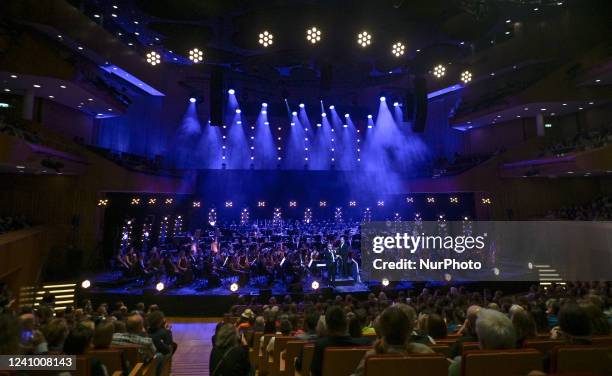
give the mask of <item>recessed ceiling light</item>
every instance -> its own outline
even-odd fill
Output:
[[[140,23],[138,21],[134,21],[134,25],[135,23],[136,25]]]
[[[596,79],[595,82],[598,83],[602,81],[600,79]]]
[[[133,33],[137,36],[138,36],[141,34],[138,32]]]
[[[111,6],[114,8],[112,9],[118,9],[118,6],[116,5]]]
[[[117,16],[117,14],[113,13],[110,15],[114,18],[118,17]]]
[[[42,87],[41,86],[37,84],[34,84],[33,87],[38,88]]]
[[[512,21],[509,19],[508,19],[504,22],[509,23]]]
[[[6,92],[10,92],[10,89],[9,88],[5,88],[4,91]]]
[[[47,96],[51,99],[52,99],[56,98],[52,95]]]
[[[510,34],[510,31],[506,31],[505,34],[508,35]]]
[[[540,111],[545,111],[548,109],[544,108],[541,108]]]
[[[64,89],[67,87],[64,85],[60,85],[60,88]]]
[[[594,104],[594,102],[590,102],[587,104],[592,105]]]
[[[94,14],[93,17],[96,18],[100,18],[100,15],[98,14]]]
[[[81,46],[76,47],[79,49],[77,50],[83,50],[83,47]]]
[[[88,101],[93,101],[93,99],[92,98],[88,98]]]
[[[566,103],[562,103],[562,106],[567,106],[567,104]]]
[[[129,41],[128,46],[133,46],[133,44],[134,43],[130,42]]]
[[[528,109],[528,107],[525,107],[524,110],[527,111]]]
[[[579,107],[578,110],[583,110],[583,107]]]
[[[106,109],[110,112],[112,112],[112,108],[110,108]]]
[[[16,79],[18,76],[13,74],[9,77]]]

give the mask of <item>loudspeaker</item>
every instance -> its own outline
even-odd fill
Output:
[[[424,132],[426,124],[427,114],[427,105],[428,101],[427,96],[427,85],[425,77],[415,77],[414,82],[414,96],[412,112],[412,130],[415,132]]]
[[[216,66],[214,66],[211,71],[209,87],[210,103],[210,121],[212,126],[221,126],[223,122],[224,97],[223,86],[224,77],[223,68]]]

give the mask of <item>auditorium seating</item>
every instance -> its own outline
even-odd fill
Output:
[[[510,350],[467,350],[462,354],[461,371],[461,376],[484,375],[494,374],[498,376],[525,375],[534,370],[541,371],[543,366],[543,354],[534,349],[514,349]]]
[[[423,354],[411,356],[381,355],[371,356],[367,358],[365,365],[365,376],[387,376],[405,374],[409,369],[410,375],[429,376],[446,376],[448,373],[449,362],[442,354]]]
[[[101,362],[106,368],[109,374],[115,373],[117,371],[122,371],[122,363],[121,356],[122,350],[116,349],[110,348],[112,349],[99,349],[93,350],[88,353],[88,357],[95,359]]]
[[[612,348],[608,347],[588,346],[560,346],[554,348],[551,354],[551,371],[558,374],[573,373],[587,373],[597,375],[610,375],[612,371]]]
[[[304,347],[305,343],[304,341],[296,340],[289,340],[286,345],[286,351],[284,359],[282,359],[282,363],[284,363],[284,367],[280,367],[284,370],[281,373],[281,375],[286,376],[293,376],[295,373],[295,361],[297,357],[301,354]]]
[[[285,355],[286,348],[287,342],[295,338],[296,337],[290,336],[276,336],[274,342],[274,351],[272,355],[272,362],[270,366],[269,373],[272,376],[279,376],[283,373],[285,365],[283,361],[283,367],[281,370],[281,357]]]
[[[305,376],[309,376],[310,374],[310,367],[314,353],[314,344],[310,343],[304,345],[302,355],[302,368],[301,372],[299,372],[300,375]]]
[[[140,376],[144,373],[142,373],[142,369],[144,365],[141,363],[137,363],[131,370],[129,374],[126,376]],[[113,373],[112,372],[112,376],[125,376],[121,371],[117,371]]]
[[[362,347],[332,347],[326,348],[323,358],[322,371],[322,375],[348,376],[352,374],[358,365],[367,350],[371,349],[370,345]]]
[[[263,334],[263,342],[260,348],[258,358],[258,369],[260,375],[264,375],[268,373],[268,371],[270,360],[270,354],[267,353],[266,349],[269,342],[271,338],[275,336],[274,334]]]
[[[526,340],[524,347],[527,348],[532,348],[537,350],[544,354],[550,352],[554,347],[559,346],[563,344],[563,342],[559,340],[543,339],[535,339],[531,340]]]

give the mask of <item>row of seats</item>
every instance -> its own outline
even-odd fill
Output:
[[[593,337],[593,346],[569,346],[558,340],[538,339],[528,341],[525,349],[503,350],[478,350],[478,343],[468,342],[462,345],[462,375],[488,375],[494,369],[496,376],[526,374],[533,370],[542,370],[544,354],[551,354],[551,371],[558,373],[588,373],[594,375],[612,375],[612,335],[604,337]],[[251,350],[251,365],[258,368],[258,375],[280,376],[309,375],[311,362],[314,351],[314,343],[297,340],[291,336],[275,336],[274,349],[273,354],[266,354],[259,349]],[[365,375],[381,375],[403,373],[409,368],[414,375],[447,375],[450,362],[448,358],[449,347],[456,339],[445,339],[432,346],[436,354],[400,355],[382,355],[367,358]],[[346,376],[352,374],[370,346],[348,347],[327,348],[323,360],[323,375]],[[302,353],[302,369],[299,373],[295,368],[295,360]],[[266,334],[263,341],[263,350],[274,335]],[[255,333],[254,344],[259,344],[260,333]]]

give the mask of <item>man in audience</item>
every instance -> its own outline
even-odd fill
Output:
[[[297,335],[296,338],[302,340],[308,341],[312,341],[317,338],[316,327],[320,316],[317,312],[313,310],[306,314],[304,321],[304,333]]]
[[[48,349],[49,352],[54,352],[58,353],[62,351],[65,339],[67,338],[69,332],[69,328],[67,323],[65,319],[61,318],[55,318],[42,328],[42,331],[47,341]]]
[[[423,344],[411,342],[410,340],[411,334],[414,330],[415,316],[414,310],[409,306],[402,304],[398,304],[386,308],[379,317],[378,323],[381,339],[374,344],[374,348],[366,352],[355,371],[354,376],[362,376],[364,373],[366,360],[370,356],[380,354],[404,354],[427,353],[434,353],[431,349]]]
[[[475,333],[478,339],[480,349],[489,350],[511,349],[515,348],[516,340],[516,336],[514,328],[510,319],[505,315],[500,312],[488,309],[481,309],[477,314],[477,318],[475,322]],[[459,376],[461,373],[461,357],[457,356],[453,361],[449,367],[448,376]]]
[[[140,346],[139,350],[144,361],[147,362],[151,361],[156,355],[157,351],[152,339],[146,335],[144,327],[144,318],[139,314],[131,314],[127,320],[126,327],[127,333],[114,333],[112,343],[114,345],[136,344]]]
[[[450,347],[450,353],[451,359],[461,355],[462,344],[465,342],[474,342],[478,341],[478,337],[475,328],[476,321],[478,317],[481,307],[477,305],[473,305],[468,308],[467,312],[467,316],[463,326],[460,330],[461,337]]]
[[[318,339],[315,343],[314,352],[310,370],[313,376],[322,376],[322,369],[324,353],[326,348],[331,346],[335,347],[344,346],[351,346],[360,345],[360,342],[348,336],[348,325],[346,316],[343,309],[339,306],[335,305],[328,308],[325,316],[325,320],[327,328],[327,336]]]

